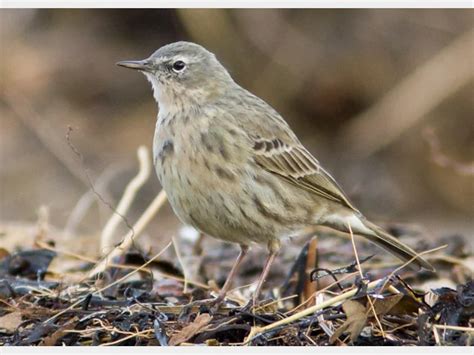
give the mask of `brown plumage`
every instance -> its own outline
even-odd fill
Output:
[[[280,247],[280,239],[297,234],[308,226],[323,225],[345,232],[351,230],[391,252],[404,261],[413,260],[413,264],[432,270],[432,266],[414,251],[366,219],[352,204],[337,183],[300,142],[283,118],[269,105],[234,82],[226,70],[209,51],[198,45],[186,42],[177,42],[161,48],[146,60],[121,62],[120,65],[142,71],[152,84],[159,111],[154,141],[154,160],[158,177],[177,216],[184,222],[213,237],[240,244],[241,252],[217,301],[222,301],[241,262],[251,243],[266,243],[270,254],[254,295],[257,298],[263,282]]]

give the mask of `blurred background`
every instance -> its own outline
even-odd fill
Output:
[[[473,10],[208,10],[194,9],[162,10],[9,10],[1,9],[0,180],[0,242],[22,244],[21,234],[10,232],[29,225],[33,228],[46,219],[52,233],[73,235],[73,242],[98,252],[98,235],[112,212],[108,205],[116,206],[127,183],[137,172],[136,150],[141,145],[151,146],[157,110],[149,85],[141,74],[115,66],[116,61],[145,58],[162,45],[179,40],[195,41],[214,52],[238,83],[266,100],[282,114],[306,146],[334,176],[359,208],[374,221],[413,225],[424,230],[432,238],[460,234],[473,241],[474,164],[473,85]],[[160,248],[178,233],[180,224],[166,205],[147,229],[142,241],[147,248]],[[161,189],[153,172],[126,216],[131,225]]]

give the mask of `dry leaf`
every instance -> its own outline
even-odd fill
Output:
[[[351,300],[347,300],[342,306],[343,310],[347,317],[347,319],[334,333],[330,338],[330,342],[333,343],[346,331],[348,332],[351,340],[353,341],[357,338],[364,327],[366,323],[367,319],[367,315],[366,306],[357,301]]]
[[[10,313],[0,317],[0,329],[1,329],[8,333],[13,333],[18,327],[21,323],[22,322],[21,313],[17,311]]]
[[[197,316],[194,321],[186,326],[177,333],[170,338],[169,345],[174,346],[186,341],[190,339],[204,328],[211,320],[212,318],[209,314],[205,313]]]
[[[342,306],[347,319],[334,333],[330,339],[331,344],[346,331],[349,333],[351,341],[355,341],[358,337],[363,329],[369,317],[374,315],[373,314],[370,304],[364,305],[357,301],[351,300],[347,300]],[[371,299],[377,316],[382,315],[387,313],[403,298],[403,294],[395,294],[397,295],[388,296],[378,299]]]
[[[384,297],[385,298],[372,300],[376,314],[378,315],[382,315],[388,313],[403,297],[403,293],[393,295]]]

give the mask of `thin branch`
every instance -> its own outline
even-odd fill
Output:
[[[354,253],[358,267],[358,269],[361,279],[363,279],[364,278],[357,250],[355,243],[353,232],[350,223],[348,223],[348,227],[351,238],[352,245]],[[370,306],[370,308],[376,320],[381,332],[383,338],[387,337],[386,336],[379,318],[378,318],[377,314],[375,310],[374,304],[371,299],[369,295],[367,294],[366,298]]]
[[[443,249],[447,247],[449,245],[445,244],[435,248],[418,253],[417,253],[411,258],[394,270],[387,276],[383,286],[380,289],[379,295],[383,290],[384,290],[387,285],[389,281],[397,272],[411,264],[413,262],[420,257],[424,256],[424,255],[438,251]],[[400,292],[392,285],[388,287],[391,288],[395,291]]]
[[[152,219],[160,209],[166,201],[166,194],[163,189],[155,198],[145,211],[140,217],[133,227],[133,229],[128,232],[119,246],[118,246],[113,250],[97,265],[89,272],[88,277],[92,277],[99,273],[104,271],[108,266],[111,261],[116,257],[123,255],[130,247],[133,243],[135,237],[136,238],[141,234]]]
[[[323,288],[317,291],[309,298],[302,303],[290,310],[284,313],[285,315],[288,314],[292,313],[306,306],[306,303],[310,300],[317,297],[325,291],[329,290],[332,287],[350,278],[355,275],[355,271],[354,273],[350,273],[343,276],[338,280],[336,280]]]
[[[462,332],[473,333],[474,335],[474,328],[468,327],[455,326],[447,325],[434,325],[433,327],[437,329],[450,330],[460,331]]]
[[[110,252],[114,246],[113,237],[115,231],[122,219],[121,216],[125,215],[130,207],[137,193],[150,176],[151,166],[148,149],[144,146],[140,146],[137,151],[137,154],[139,162],[139,172],[129,183],[126,187],[123,195],[116,209],[102,231],[101,240],[101,252],[102,254]]]
[[[293,322],[302,318],[309,315],[313,314],[318,311],[341,302],[352,297],[357,293],[358,289],[356,288],[334,297],[326,301],[311,307],[310,307],[291,316],[263,327],[252,327],[250,332],[246,339],[246,343],[250,342],[256,336],[276,328],[283,325]],[[377,287],[383,279],[379,279],[369,283],[367,286],[367,292]]]
[[[83,219],[87,212],[91,207],[94,201],[100,201],[91,189],[88,189],[81,197],[76,204],[69,216],[65,225],[64,230],[64,234],[68,237],[73,236],[76,232],[76,230]],[[109,184],[113,177],[117,175],[117,173],[125,167],[108,167],[95,181],[96,190],[103,194],[104,194],[107,189],[107,185]],[[100,203],[98,207],[101,207]]]
[[[97,263],[101,260],[81,255],[65,250],[52,247],[46,242],[39,241],[35,244],[44,249],[50,250],[63,255],[83,261],[91,263]],[[184,278],[158,270],[152,270],[153,273],[156,273],[164,277],[178,281],[184,284],[185,280]],[[130,269],[135,270],[139,268],[134,265],[110,263],[108,266],[125,270]],[[193,285],[208,290],[210,287],[206,284],[188,279],[186,281],[189,285]]]
[[[180,264],[183,271],[184,279],[183,293],[186,294],[187,292],[188,283],[189,275],[188,270],[185,264],[182,259],[179,246],[176,238],[172,236],[172,241],[175,251],[178,261]]]
[[[145,263],[139,267],[133,270],[127,274],[113,282],[91,293],[93,294],[91,295],[98,294],[119,283],[125,280],[136,273],[142,270],[154,261],[166,251],[170,247],[171,243],[170,241],[163,249]],[[61,315],[71,310],[75,307],[82,303],[88,296],[82,297],[67,308],[56,314],[45,321],[44,323],[47,323],[55,319]]]

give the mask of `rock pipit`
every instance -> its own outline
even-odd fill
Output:
[[[210,236],[241,245],[241,251],[216,301],[222,301],[251,243],[267,243],[269,254],[253,297],[255,302],[272,263],[280,247],[280,239],[294,235],[308,226],[323,225],[349,233],[349,225],[353,232],[388,250],[404,261],[413,260],[414,264],[433,271],[432,266],[413,250],[366,219],[353,205],[333,178],[300,142],[283,118],[267,103],[238,85],[214,55],[201,46],[187,42],[177,42],[162,47],[145,60],[119,62],[118,65],[143,72],[151,83],[159,109],[153,145],[154,162],[159,179],[177,216],[185,223]]]

